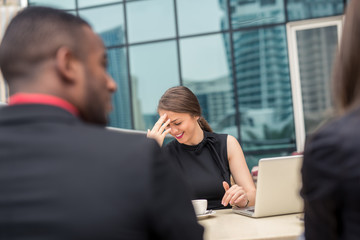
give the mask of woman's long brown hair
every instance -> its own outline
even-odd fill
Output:
[[[345,20],[339,51],[334,65],[333,78],[333,92],[336,111],[341,115],[351,110],[360,104],[360,99],[360,13],[359,15],[360,7],[360,1],[354,0],[348,4],[345,16]]]
[[[161,110],[169,111],[179,113],[187,113],[194,117],[199,117],[198,123],[200,127],[204,130],[208,132],[213,132],[213,131],[207,121],[202,117],[201,108],[198,99],[192,91],[186,87],[182,86],[177,86],[169,89],[163,94],[159,101],[158,107],[158,111]]]

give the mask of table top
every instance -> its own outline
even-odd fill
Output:
[[[226,209],[224,210],[215,210],[216,213],[207,217],[208,218],[199,219],[199,223],[205,228],[204,237],[205,240],[247,240],[254,239],[258,240],[263,239],[278,239],[284,240],[297,239],[303,233],[304,227],[304,223],[300,218],[303,214],[293,214],[260,218],[253,218],[233,213],[231,209]]]

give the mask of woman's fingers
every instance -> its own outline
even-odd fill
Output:
[[[237,200],[241,201],[242,198],[243,200],[244,193],[245,195],[244,191],[238,191],[240,192],[235,192],[231,198],[229,202],[231,204],[229,205],[234,205]]]
[[[231,199],[230,203],[231,205],[235,205],[241,207],[241,206],[245,206],[248,198],[247,199],[247,195],[245,191],[243,191],[243,192],[239,194],[240,195],[235,198]]]
[[[244,194],[237,198],[237,200],[235,200],[233,204],[236,205],[245,206],[246,204],[247,199],[248,199],[245,193]],[[243,203],[243,204],[239,204],[241,203]]]
[[[151,130],[148,129],[147,133],[147,137],[155,139],[159,144],[161,147],[163,143],[165,137],[171,130],[170,128],[166,129],[168,126],[170,122],[170,120],[169,118],[166,122],[165,120],[167,116],[166,114],[165,114],[160,117]]]
[[[223,205],[226,206],[227,206],[232,198],[237,192],[235,188],[237,187],[233,186],[227,191],[226,190],[226,194],[225,192],[223,203],[224,201]]]
[[[225,206],[226,206],[230,203],[232,205],[242,202],[245,198],[246,200],[246,194],[242,187],[241,187],[237,185],[234,185],[226,191],[222,200],[222,204]],[[223,185],[225,189],[225,184],[223,184]]]
[[[223,187],[225,190],[226,191],[230,189],[228,188],[230,188],[228,183],[225,181],[223,181]]]
[[[227,187],[229,186],[226,182],[226,185],[223,181],[223,186],[225,190],[225,193],[222,200],[222,205],[227,206],[232,196],[233,192],[233,191],[236,187],[238,185],[235,185],[230,188]]]
[[[227,192],[229,189],[229,184],[225,181],[223,181],[223,188],[225,189],[225,193],[222,199],[221,205],[222,203],[222,205],[227,206],[223,204],[226,204],[224,203],[226,198],[228,194]]]
[[[170,119],[169,119],[164,123],[162,124],[159,130],[159,133],[162,134],[167,126],[169,125],[170,121]]]
[[[171,131],[171,128],[166,129],[162,134],[163,138],[164,139],[167,134]]]
[[[159,131],[159,130],[164,123],[167,116],[166,113],[162,115],[154,125],[151,131]]]

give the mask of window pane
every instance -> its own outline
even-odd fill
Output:
[[[199,34],[199,33],[219,31],[228,29],[228,24],[226,11],[227,7],[226,1],[212,0],[183,0],[177,1],[177,5],[179,26],[179,34],[184,35]]]
[[[238,99],[240,108],[241,129],[241,137],[243,149],[246,151],[274,150],[287,148],[291,149],[295,148],[295,137],[293,113],[291,90],[287,53],[286,34],[284,25],[276,27],[238,32],[234,33],[234,49],[236,70]]]
[[[79,11],[80,16],[87,20],[91,24],[94,29],[102,38],[104,42],[107,47],[111,46],[124,44],[125,42],[124,34],[125,30],[124,25],[123,4],[114,5],[105,7],[95,8],[84,10]]]
[[[158,102],[160,98],[167,89],[174,86],[179,85],[179,77],[176,44],[174,40],[165,42],[141,45],[130,47],[130,65],[132,82],[133,102],[134,107],[133,112],[135,125],[135,129],[142,130],[151,129],[158,118],[157,109]]]
[[[320,124],[332,117],[333,113],[333,108],[331,94],[331,80],[332,66],[338,42],[338,35],[337,26],[326,27],[303,30],[298,30],[296,34],[301,87],[302,95],[305,126],[306,133],[309,134],[316,130]]]
[[[29,6],[46,6],[55,8],[66,9],[75,9],[75,0],[64,0],[60,1],[56,0],[29,0]]]
[[[175,27],[174,8],[172,0],[154,0],[150,1],[142,1],[130,2],[126,4],[128,21],[128,38],[130,43],[137,42],[153,40],[166,38],[175,37]]]
[[[244,155],[245,155],[247,164],[250,171],[254,166],[258,166],[258,163],[261,158],[267,158],[283,156],[288,156],[296,150],[295,146],[294,148],[277,149],[275,152],[271,151],[264,151],[246,152],[245,150]]]
[[[290,21],[306,19],[313,18],[330,16],[343,14],[344,8],[343,0],[333,0],[321,1],[305,0],[301,1],[295,0],[288,0],[287,9],[288,13],[288,17]]]
[[[130,129],[132,128],[131,119],[131,112],[130,105],[131,107],[130,98],[130,93],[127,67],[126,52],[124,48],[115,48],[107,51],[109,64],[108,69],[109,74],[113,77],[117,84],[117,90],[113,97],[113,110],[110,115],[110,119],[109,124],[110,126]]]
[[[276,23],[285,22],[284,7],[284,0],[250,0],[244,1],[234,0],[230,0],[231,21],[234,29],[249,26],[256,26]]]
[[[107,4],[109,3],[122,2],[122,0],[78,0],[78,6],[79,8],[93,6]]]
[[[216,34],[210,36],[190,38],[184,39],[180,41],[182,74],[183,80],[183,84],[191,89],[197,96],[203,111],[203,115],[215,132],[223,132],[238,137],[234,114],[235,113],[233,91],[229,65],[227,60],[226,49],[226,44],[229,38],[228,34]]]

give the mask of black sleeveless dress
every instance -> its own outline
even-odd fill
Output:
[[[165,150],[168,152],[175,163],[175,167],[179,169],[189,186],[193,199],[208,199],[208,209],[220,209],[225,207],[220,203],[225,192],[222,182],[225,181],[230,185],[230,172],[227,154],[227,134],[217,134],[204,131],[204,139],[197,145],[192,146],[179,143],[177,140],[173,140],[165,146]]]

